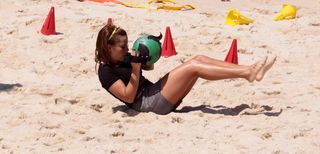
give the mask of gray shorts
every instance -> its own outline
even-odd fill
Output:
[[[133,106],[132,106],[135,110],[143,112],[153,112],[157,114],[164,115],[169,113],[177,107],[169,102],[160,92],[161,90],[161,80],[160,80],[154,84],[150,84],[143,88],[142,97],[138,100],[135,101]]]

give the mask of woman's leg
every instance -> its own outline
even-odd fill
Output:
[[[163,80],[162,85],[161,93],[170,103],[175,104],[189,93],[198,78],[201,78],[209,80],[215,80],[233,78],[242,78],[246,79],[250,82],[254,81],[258,72],[262,69],[266,61],[266,58],[250,66],[244,66],[223,64],[227,62],[222,62],[217,60],[217,62],[213,61],[208,62],[203,60],[203,56],[197,56],[182,64],[164,76],[162,79]]]
[[[239,67],[239,66],[242,67],[248,67],[243,65],[238,65],[231,63],[226,62],[219,60],[208,57],[208,56],[199,55],[194,58],[196,58],[201,61],[203,62],[210,63],[214,65],[216,65],[228,67],[234,67],[235,65]],[[263,78],[265,73],[272,67],[275,62],[277,57],[275,56],[274,56],[267,61],[265,65],[258,73],[256,77],[256,81],[261,81]]]
[[[207,56],[202,55],[198,55],[194,57],[191,60],[201,61],[202,62],[209,63],[209,64],[227,67],[238,67],[247,68],[247,66],[232,64],[234,63],[230,63],[223,61],[211,58]],[[196,78],[190,80],[189,83],[187,83],[185,84],[186,88],[184,94],[181,99],[185,97],[190,91],[195,83],[197,81],[198,77],[194,77]],[[162,79],[164,82],[164,83],[166,82],[168,74]],[[187,60],[187,62],[190,61],[190,60]]]
[[[227,62],[220,60],[212,58],[207,56],[202,55],[198,55],[196,56],[192,59],[197,59],[199,61],[207,63],[214,65],[225,67],[233,68],[234,67],[239,67],[246,68],[247,66],[235,64],[228,62]]]

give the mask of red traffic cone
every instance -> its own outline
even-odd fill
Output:
[[[51,8],[43,25],[41,31],[42,34],[47,35],[56,34],[55,27],[55,20],[54,11],[54,7],[51,7]]]
[[[238,53],[237,48],[237,41],[238,40],[234,39],[227,55],[225,58],[225,61],[228,62],[236,64],[238,64],[238,58],[237,51]]]
[[[162,48],[161,56],[168,57],[172,56],[177,54],[175,48],[172,38],[171,31],[170,32],[170,27],[166,27],[166,30],[164,42]]]
[[[107,23],[107,25],[109,25],[113,24],[112,18],[108,18]]]

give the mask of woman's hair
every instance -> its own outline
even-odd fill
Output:
[[[126,31],[112,24],[107,24],[99,31],[96,43],[95,56],[95,60],[96,64],[100,63],[111,64],[112,62],[110,52],[107,46],[110,45],[115,45],[117,40],[115,36],[117,35],[126,36],[128,36],[127,35]]]

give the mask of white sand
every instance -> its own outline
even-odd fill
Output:
[[[320,147],[320,71],[319,67],[320,51],[320,14],[319,16],[320,1],[284,1],[298,7],[298,17],[294,20],[277,22],[272,19],[280,10],[283,2],[267,0],[242,0],[227,2],[198,0],[178,1],[187,4],[193,4],[198,9],[189,11],[151,11],[144,9],[127,8],[121,5],[65,0],[5,0],[0,3],[0,153],[47,153],[51,152],[72,153],[201,153],[319,153]],[[155,81],[186,59],[201,54],[224,60],[233,38],[238,39],[239,64],[250,64],[266,55],[278,55],[278,61],[261,82],[249,83],[242,79],[214,81],[199,80],[179,108],[180,112],[162,116],[151,113],[138,113],[125,107],[102,88],[95,72],[94,52],[97,33],[110,16],[115,23],[127,30],[131,47],[133,41],[143,33],[154,34],[165,33],[165,27],[170,26],[178,56],[162,58],[155,64],[155,70],[143,73],[150,81]],[[248,17],[254,20],[254,24],[232,27],[224,24],[228,8],[235,8]],[[51,6],[55,6],[56,29],[61,35],[44,36],[39,32]]]

